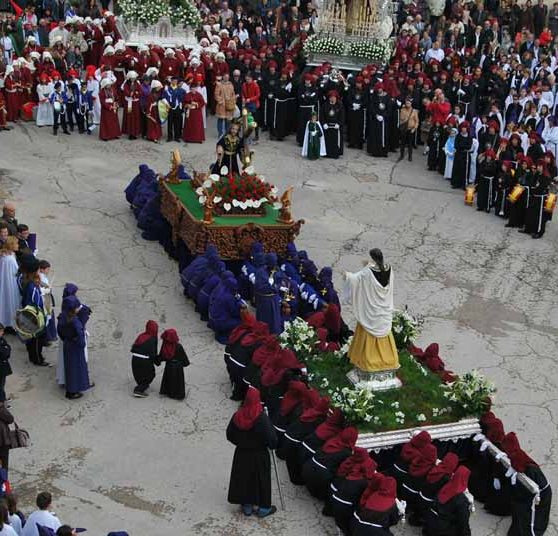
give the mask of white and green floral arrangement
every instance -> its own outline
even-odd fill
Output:
[[[162,17],[170,17],[172,23],[176,25],[185,25],[196,28],[201,24],[201,18],[195,5],[189,0],[174,0],[174,2],[166,3],[159,0],[119,0],[118,7],[120,14],[129,20],[142,22],[146,24],[154,24]]]
[[[360,388],[353,388],[346,387],[342,388],[337,388],[331,392],[331,401],[333,406],[339,408],[343,413],[347,422],[352,424],[356,424],[364,422],[377,424],[380,420],[374,417],[375,401],[375,397],[373,392],[369,390]]]
[[[315,34],[305,40],[303,47],[303,51],[306,57],[311,53],[316,53],[338,55],[343,55],[345,52],[345,44],[343,40],[331,36],[320,37]]]
[[[306,321],[299,317],[284,323],[284,330],[279,336],[280,345],[284,348],[289,348],[295,351],[299,360],[304,361],[308,359],[312,359],[316,354],[316,346],[318,342],[318,338],[315,330]]]
[[[392,331],[398,350],[407,349],[415,341],[420,334],[424,323],[423,317],[419,315],[414,315],[406,308],[403,310],[395,310],[393,314]]]
[[[496,388],[493,383],[477,371],[473,370],[464,374],[451,383],[443,386],[445,391],[444,396],[459,407],[467,414],[480,416],[490,408],[491,402],[491,398],[496,392]]]
[[[380,41],[365,40],[367,41],[362,41],[354,42],[349,45],[348,54],[354,57],[363,58],[370,61],[385,62],[390,58],[392,50],[390,43],[387,41],[384,42]]]
[[[353,334],[347,338],[346,342],[342,345],[340,349],[334,352],[334,354],[337,358],[341,359],[347,357],[353,338]]]

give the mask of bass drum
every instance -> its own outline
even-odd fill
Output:
[[[161,124],[163,124],[167,121],[168,115],[168,108],[166,102],[162,100],[158,101],[158,106],[159,116]]]

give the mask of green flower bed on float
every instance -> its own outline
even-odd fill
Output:
[[[356,425],[361,433],[374,433],[456,422],[466,417],[478,417],[488,409],[487,399],[496,392],[494,386],[476,371],[470,372],[450,383],[443,383],[441,376],[431,371],[422,364],[406,349],[419,333],[422,320],[414,317],[406,311],[395,311],[394,316],[393,331],[399,351],[400,367],[398,375],[404,385],[397,389],[373,392],[352,385],[346,375],[353,367],[347,357],[350,340],[338,352],[322,352],[316,349],[317,339],[315,331],[302,318],[289,323],[280,338],[281,344],[294,350],[301,361],[306,362],[310,385],[331,398],[332,405],[341,409],[350,423]]]

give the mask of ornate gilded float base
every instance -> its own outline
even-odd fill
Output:
[[[299,233],[304,220],[293,221],[289,224],[278,224],[270,225],[254,223],[234,224],[234,217],[230,217],[230,225],[219,225],[211,223],[205,223],[201,220],[194,217],[176,195],[169,188],[166,182],[160,182],[161,198],[161,213],[172,227],[172,238],[174,243],[181,239],[193,254],[200,254],[204,252],[208,244],[214,244],[217,248],[222,259],[227,260],[237,260],[244,259],[254,241],[262,242],[265,252],[273,251],[280,255],[285,254],[288,243],[293,241]]]
[[[353,385],[372,391],[381,391],[399,388],[403,385],[401,381],[396,374],[398,369],[393,369],[371,372],[367,372],[357,368],[353,368],[346,376]]]

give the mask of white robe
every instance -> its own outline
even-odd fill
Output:
[[[51,528],[56,533],[61,524],[58,518],[50,512],[45,510],[36,510],[28,518],[26,523],[22,531],[22,536],[39,536],[38,533],[37,524]]]
[[[320,156],[325,156],[327,155],[324,132],[320,122],[316,121],[318,127],[321,132],[320,143]],[[308,121],[306,125],[304,137],[303,145],[301,153],[303,157],[307,157],[308,147],[308,138],[309,134],[308,129],[308,124],[311,121]]]
[[[54,89],[52,82],[47,84],[39,84],[37,87],[38,104],[36,122],[37,126],[52,126],[54,122],[54,114],[52,105],[49,100],[50,95]]]
[[[17,283],[16,275],[18,271],[18,266],[14,252],[9,254],[0,256],[0,322],[6,327],[11,327],[15,326],[15,313],[21,306],[21,297]]]
[[[22,524],[21,520],[17,514],[12,514],[10,515],[9,516],[9,524],[18,536],[21,536],[22,532]]]
[[[479,143],[477,139],[473,139],[470,157],[470,165],[469,184],[474,184],[476,179],[477,166],[477,162]]]
[[[93,116],[93,121],[96,125],[100,124],[101,110],[101,105],[99,97],[99,92],[100,88],[99,83],[96,79],[92,79],[87,81],[87,90],[91,91],[93,100],[93,108],[92,112]]]
[[[445,167],[444,174],[444,179],[451,180],[452,174],[455,152],[454,148],[451,152],[447,143],[451,140],[448,138],[444,147],[444,151],[446,155]],[[455,137],[454,142],[455,144]]]
[[[372,272],[371,265],[368,265],[356,273],[345,272],[346,281],[344,296],[347,303],[352,304],[354,316],[362,327],[370,334],[376,337],[384,337],[389,335],[392,329],[393,311],[393,290],[394,272],[391,268],[389,284],[385,287],[381,285]]]

